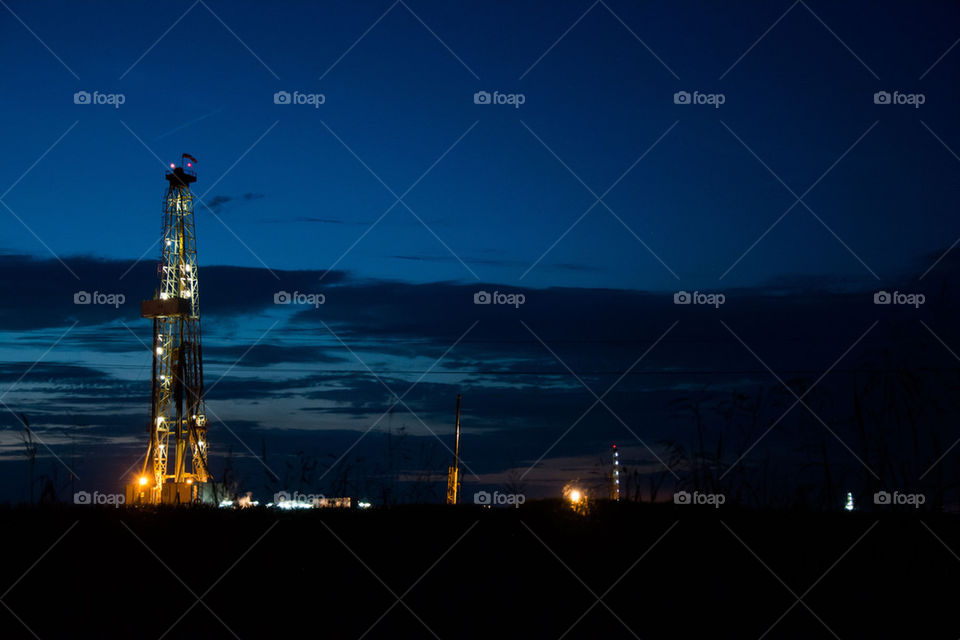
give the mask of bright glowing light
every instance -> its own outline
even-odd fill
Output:
[[[171,169],[175,168],[175,164],[173,163],[171,163],[170,166]]]
[[[276,503],[274,506],[284,510],[307,509],[312,509],[314,505],[312,502],[296,500],[284,500]]]
[[[854,502],[853,497],[851,492],[847,492],[847,500],[844,509],[848,511],[854,511]]]
[[[156,353],[157,355],[161,355],[163,351],[162,347],[156,347]]]
[[[148,482],[148,478],[145,476],[140,476],[138,480],[138,481],[141,486],[145,486]]]
[[[189,167],[192,167],[192,163],[187,163],[188,168]]]
[[[366,509],[372,507],[371,503],[368,502],[358,501],[357,506],[360,509]]]
[[[168,298],[168,294],[166,292],[162,292],[160,295],[160,299],[162,300],[166,300]]]
[[[579,480],[575,480],[563,486],[562,495],[564,500],[572,511],[580,515],[585,515],[589,509],[590,497],[588,492],[579,484]]]

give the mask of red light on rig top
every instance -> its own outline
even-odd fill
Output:
[[[189,167],[192,167],[192,163],[187,163],[188,168]]]
[[[170,166],[171,169],[175,168],[175,164],[173,163],[171,163]]]

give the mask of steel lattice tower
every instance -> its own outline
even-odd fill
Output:
[[[457,505],[459,502],[461,490],[460,461],[460,413],[461,395],[457,394],[457,400],[455,434],[454,460],[454,464],[448,468],[447,485],[446,504]]]
[[[159,285],[153,299],[142,302],[142,316],[153,320],[152,401],[149,444],[142,471],[133,490],[134,502],[159,503],[182,503],[199,501],[204,497],[202,489],[208,478],[206,423],[203,395],[203,375],[196,245],[194,222],[194,198],[189,187],[196,179],[193,157],[184,153],[181,166],[171,165],[165,175],[168,185],[163,206],[163,231],[160,263],[158,267]]]
[[[620,462],[619,453],[615,444],[613,445],[612,462],[612,470],[610,478],[611,482],[610,487],[610,499],[616,501],[620,501]]]

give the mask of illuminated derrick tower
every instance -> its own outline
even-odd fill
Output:
[[[455,435],[454,460],[454,464],[448,468],[447,485],[446,504],[454,505],[458,504],[461,489],[460,464],[460,409],[461,397],[458,393],[457,398]]]
[[[612,462],[612,467],[610,479],[610,499],[616,501],[620,501],[620,462],[619,453],[615,444],[613,445]]]
[[[203,395],[203,376],[196,245],[194,225],[194,199],[189,186],[196,181],[195,158],[183,153],[181,166],[171,165],[165,176],[168,183],[163,209],[163,231],[160,262],[158,267],[159,285],[153,299],[142,301],[141,316],[153,319],[153,338],[152,401],[148,448],[141,474],[132,487],[132,502],[177,504],[201,501],[205,496],[203,490],[208,479],[206,424]]]

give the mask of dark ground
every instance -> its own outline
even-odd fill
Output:
[[[1,508],[0,525],[5,552],[0,571],[0,638],[244,638],[332,637],[336,638],[616,638],[958,638],[960,618],[955,614],[960,572],[960,518],[923,512],[867,513],[754,512],[669,505],[598,504],[584,517],[555,502],[532,502],[519,509],[412,507],[364,511],[308,511],[182,509],[157,512],[108,508]]]

